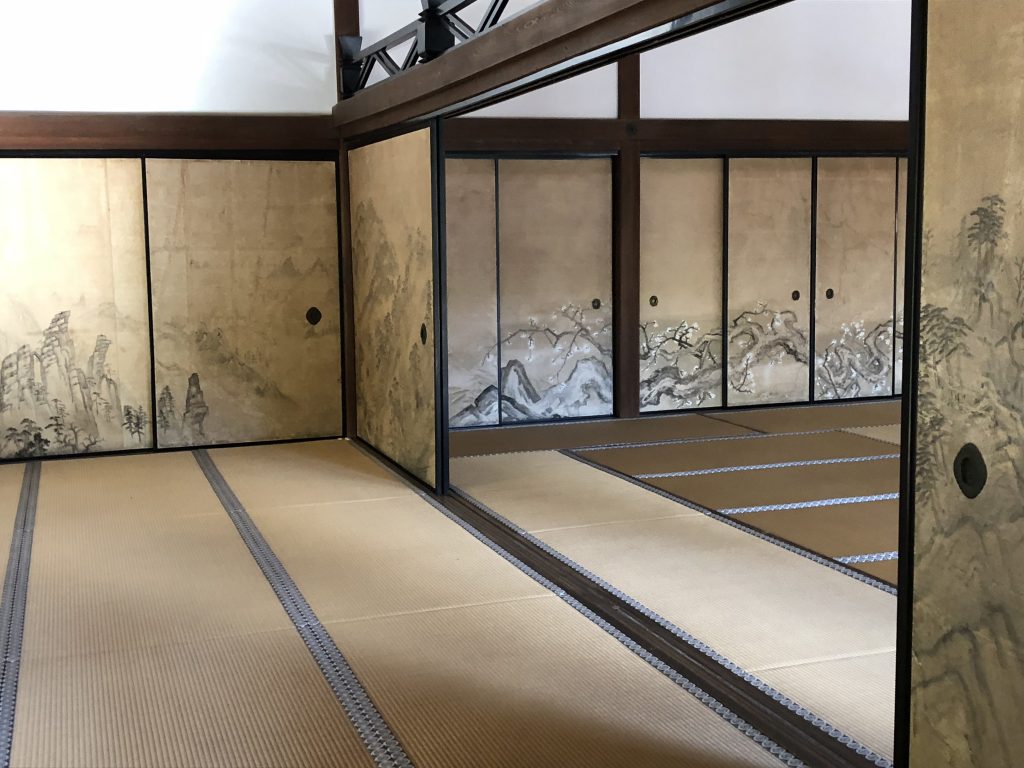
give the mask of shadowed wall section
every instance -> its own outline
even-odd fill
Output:
[[[154,320],[158,439],[160,447],[322,437],[341,434],[340,304],[339,299],[335,165],[331,162],[204,160],[148,160],[147,171]]]
[[[358,435],[427,484],[436,485],[436,400],[435,377],[433,215],[431,137],[429,128],[349,151],[353,286],[356,348],[356,402]]]
[[[932,2],[928,10],[922,278],[921,293],[913,640],[911,765],[915,768],[1019,765],[1024,746],[1024,652],[1020,644],[1024,633],[1024,523],[1024,458],[1020,442],[1024,427],[1024,216],[1020,203],[1024,193],[1024,46],[1024,6],[1017,0],[993,0],[972,5],[968,14],[958,2]],[[987,485],[973,501],[960,491],[953,470],[963,445],[975,443],[987,466]],[[959,467],[968,489],[983,475],[976,459]]]
[[[9,159],[0,160],[0,459],[145,448],[152,447],[149,344],[146,286],[146,262],[141,161],[137,159]]]

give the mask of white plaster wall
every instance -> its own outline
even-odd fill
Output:
[[[332,0],[182,0],[170,5],[140,0],[14,0],[0,7],[0,110],[298,113],[328,113],[335,100]],[[796,0],[791,4],[643,55],[643,116],[657,117],[906,119],[909,75],[909,0]],[[609,117],[615,115],[615,68],[608,67],[477,112],[485,116],[565,117]],[[414,19],[421,8],[419,0],[360,0],[364,39],[368,44]],[[540,0],[511,0],[506,18],[535,4]],[[473,23],[487,4],[482,1],[464,15]]]
[[[794,2],[643,54],[641,60],[643,118],[719,118],[907,120],[909,108],[910,28],[910,0],[796,0]]]
[[[29,111],[169,112],[328,113],[336,100],[334,62],[332,0],[179,0],[170,4],[148,0],[11,0],[0,4],[0,110]]]
[[[560,118],[616,118],[618,113],[618,65],[612,64],[574,77],[567,80],[537,89],[470,113],[471,117],[531,117]]]
[[[644,118],[689,118],[907,120],[909,109],[910,25],[911,0],[795,0],[789,4],[643,54],[641,58],[641,105]],[[616,116],[616,77],[612,66],[541,89],[474,113],[473,117],[612,117]]]

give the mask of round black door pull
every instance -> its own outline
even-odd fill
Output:
[[[835,294],[834,290],[830,288],[826,290],[826,298],[830,300],[834,298]]]
[[[602,304],[601,300],[596,298],[592,301],[592,305],[593,309],[598,310],[601,308]]]
[[[801,295],[799,291],[793,291],[792,296],[793,301],[799,301]]]
[[[420,334],[421,341],[423,345],[427,344],[428,337],[428,333],[426,325],[422,323],[421,327]]]
[[[656,295],[652,295],[649,300],[650,306],[655,307],[657,307],[659,303],[659,299]]]
[[[319,325],[322,319],[322,312],[315,306],[309,308],[305,316],[308,323],[313,326]]]
[[[969,499],[974,499],[981,493],[987,482],[988,476],[986,463],[979,449],[972,443],[968,443],[961,448],[954,461],[953,468],[956,481],[962,493]]]

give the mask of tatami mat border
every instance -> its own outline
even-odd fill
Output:
[[[729,516],[756,513],[818,508],[828,506],[838,506],[871,502],[899,500],[899,493],[884,493],[871,495],[833,498],[807,501],[744,507],[728,508],[719,510],[719,514]]]
[[[573,451],[565,450],[560,453],[587,466],[606,473],[645,490],[713,518],[718,521],[805,558],[894,596],[897,596],[897,588],[860,571],[850,568],[836,560],[830,559],[785,540],[773,536],[751,526],[743,524],[722,513],[675,495],[625,474],[578,455]]]
[[[868,456],[807,460],[735,466],[661,473],[640,473],[633,475],[638,479],[660,479],[684,477],[691,477],[749,471],[756,471],[811,466],[819,466],[841,464],[861,463],[889,459],[900,459],[900,453]]]
[[[568,449],[562,449],[580,452],[593,452],[620,449],[654,447],[717,442],[752,440],[783,437],[794,437],[815,435],[844,430],[833,428],[823,429],[773,433],[755,433],[736,435],[726,435],[679,438],[665,440],[632,442],[609,443]]]
[[[899,559],[899,551],[891,551],[836,558],[841,562],[848,564],[863,564],[894,561]]]
[[[350,666],[278,558],[220,472],[206,449],[193,451],[196,460],[251,553],[261,569],[323,674],[333,692],[377,766],[381,768],[412,768],[412,763]]]
[[[41,473],[41,462],[33,461],[25,465],[22,488],[15,520],[0,607],[0,648],[2,667],[0,674],[0,766],[6,768],[10,765],[15,717],[15,712],[27,600],[29,572]]]

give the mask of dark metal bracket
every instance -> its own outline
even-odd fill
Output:
[[[348,98],[370,85],[370,80],[375,72],[382,72],[386,79],[438,58],[457,44],[467,41],[491,29],[501,22],[509,0],[487,0],[488,4],[481,21],[475,26],[464,20],[459,14],[480,0],[421,0],[422,10],[417,20],[366,48],[362,48],[362,38],[358,36],[339,36],[338,40],[342,90],[342,98]],[[399,63],[392,54],[395,49],[412,40],[411,45]]]

